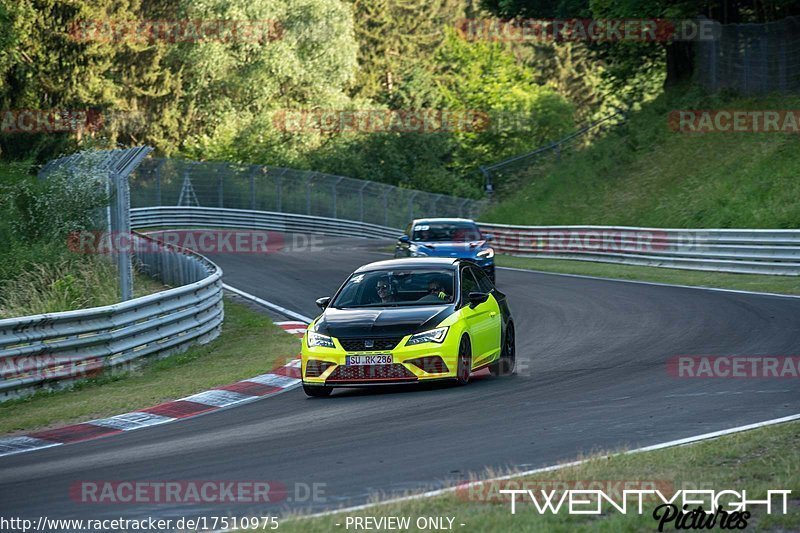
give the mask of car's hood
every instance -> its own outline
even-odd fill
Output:
[[[397,336],[403,336],[433,328],[454,311],[455,306],[451,304],[424,306],[380,308],[337,309],[333,308],[326,309],[316,324],[316,330],[323,334],[339,338]]]
[[[462,257],[469,258],[473,257],[480,251],[484,249],[486,241],[459,242],[433,242],[417,243],[418,249],[423,250],[428,256],[435,257]]]

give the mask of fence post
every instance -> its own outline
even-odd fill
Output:
[[[166,160],[162,160],[157,163],[155,170],[156,182],[156,205],[161,207],[162,203],[162,193],[161,170]]]
[[[307,215],[311,215],[311,183],[315,174],[312,172],[306,177],[306,207]]]
[[[285,167],[281,172],[276,179],[276,212],[282,212],[282,179],[283,175],[288,171]]]
[[[780,29],[780,39],[778,45],[778,66],[777,64],[778,72],[778,90],[783,94],[787,93],[787,65],[786,48],[788,41],[786,37],[787,31],[787,24],[785,20]]]
[[[131,234],[129,217],[130,203],[127,177],[114,171],[110,171],[109,176],[113,189],[113,198],[111,202],[111,233],[112,251],[115,243],[121,244],[116,251],[119,279],[120,295],[121,301],[127,301],[131,299],[133,294],[133,286],[132,265],[130,249],[131,243],[130,238]],[[123,243],[122,236],[127,244]]]
[[[255,175],[258,171],[259,167],[255,164],[251,170],[249,177],[250,187],[250,210],[256,210],[255,191]]]
[[[467,199],[463,199],[459,206],[459,217],[462,218],[466,218],[464,214],[465,213],[464,209],[466,205],[469,200]]]
[[[333,218],[338,218],[337,203],[337,188],[339,184],[345,178],[339,177],[334,183],[332,188],[333,192],[333,196],[332,200],[333,206]]]
[[[224,206],[224,198],[223,181],[223,177],[220,171],[224,168],[223,164],[217,167],[218,181],[218,207],[223,208]]]
[[[409,216],[409,220],[413,220],[414,218],[414,209],[413,202],[418,193],[414,191],[409,198],[408,204]]]
[[[485,193],[489,195],[493,194],[493,182],[491,173],[488,169],[481,165],[480,170],[484,176],[485,186]]]
[[[434,201],[433,206],[433,213],[435,217],[439,216],[438,208],[438,204],[440,200],[441,200],[443,196],[441,195],[437,195],[437,197]]]
[[[386,187],[383,193],[383,200],[384,222],[383,226],[388,226],[388,195],[392,188]]]
[[[369,184],[369,182],[365,182],[359,189],[359,221],[364,222],[364,202],[363,193],[366,188]]]

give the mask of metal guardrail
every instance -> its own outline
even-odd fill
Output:
[[[497,252],[520,256],[567,259],[698,270],[780,275],[800,275],[800,230],[718,229],[669,229],[611,226],[520,226],[480,223],[481,230],[494,235],[493,245]]]
[[[116,369],[147,356],[162,356],[197,342],[208,342],[219,334],[224,315],[222,297],[222,270],[204,257],[191,251],[167,245],[144,235],[134,234],[133,243],[136,250],[136,260],[140,269],[174,288],[121,303],[102,307],[0,320],[0,397],[6,399],[32,392],[37,389],[65,383],[92,376],[104,369]]]
[[[394,228],[350,220],[276,212],[204,207],[146,207],[131,209],[131,225],[135,228],[235,228],[269,230],[291,233],[312,233],[339,236],[371,238],[397,238],[403,231]]]
[[[483,232],[494,234],[493,246],[497,252],[521,256],[566,259],[699,270],[782,275],[800,275],[800,230],[698,229],[667,229],[613,226],[519,226],[479,223]],[[131,209],[132,228],[240,228],[367,238],[397,238],[401,233],[397,229],[350,220],[263,211],[199,207],[151,207]]]

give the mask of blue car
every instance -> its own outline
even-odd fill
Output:
[[[495,279],[494,250],[489,244],[493,237],[491,234],[482,234],[476,223],[470,219],[448,218],[427,218],[412,221],[398,240],[394,254],[395,258],[410,257],[442,257],[468,259],[480,266],[494,283]]]

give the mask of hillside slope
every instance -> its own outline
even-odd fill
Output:
[[[502,191],[497,203],[480,218],[488,222],[535,225],[544,224],[560,225],[573,224],[626,225],[661,227],[772,228],[800,228],[800,136],[774,133],[730,133],[692,134],[671,132],[668,127],[668,112],[679,109],[800,109],[800,97],[777,96],[757,98],[744,98],[731,95],[705,95],[696,90],[683,90],[665,94],[631,114],[630,120],[587,148],[565,157],[542,173],[522,177],[523,186],[516,190]]]

